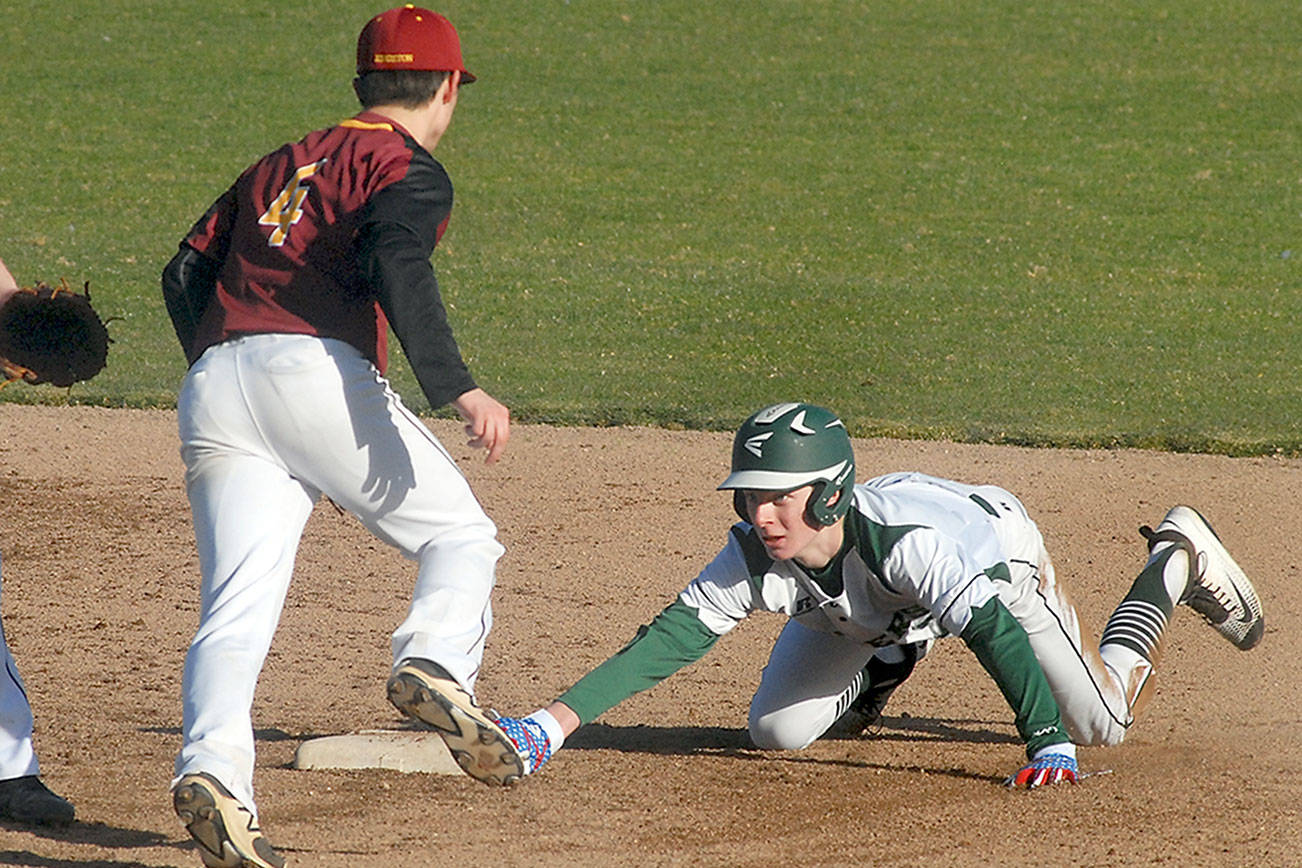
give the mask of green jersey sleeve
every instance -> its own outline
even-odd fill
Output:
[[[1015,725],[1027,748],[1028,757],[1047,745],[1071,742],[1062,723],[1059,708],[1023,628],[997,597],[972,611],[971,619],[961,637],[996,683],[1015,714]]]
[[[584,676],[557,699],[575,712],[583,724],[589,723],[601,714],[638,692],[648,689],[704,655],[719,637],[701,622],[696,610],[678,599],[668,606],[647,625],[640,627],[635,637],[623,648]]]

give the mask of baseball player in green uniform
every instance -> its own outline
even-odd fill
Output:
[[[764,749],[802,749],[833,727],[863,728],[936,638],[958,635],[971,650],[1007,699],[1026,750],[1026,763],[1005,782],[1030,788],[1079,778],[1074,746],[1119,744],[1147,698],[1167,625],[1178,604],[1193,608],[1240,650],[1259,643],[1265,623],[1255,590],[1200,513],[1188,506],[1173,507],[1155,529],[1141,528],[1149,547],[1146,565],[1108,621],[1100,644],[1085,643],[1075,610],[1059,583],[1039,530],[1015,495],[992,485],[975,486],[916,473],[892,473],[856,485],[854,455],[844,424],[831,411],[810,404],[784,403],[761,409],[735,434],[731,473],[719,488],[732,491],[740,521],[731,528],[722,550],[681,593],[622,649],[590,672],[551,704],[522,719],[499,717],[496,723],[512,737],[526,774],[536,771],[576,728],[704,655],[714,643],[753,611],[779,612],[790,618],[772,650],[749,708],[749,734]],[[506,757],[497,778],[481,767],[477,778],[506,783],[518,758]]]

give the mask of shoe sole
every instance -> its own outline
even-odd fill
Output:
[[[515,783],[524,776],[523,762],[507,735],[480,712],[465,708],[449,695],[427,682],[426,677],[417,672],[400,670],[387,683],[388,699],[399,711],[434,728],[443,739],[456,763],[470,776],[489,785],[505,786]],[[448,690],[461,690],[449,684]]]
[[[1180,533],[1186,536],[1197,551],[1206,553],[1210,562],[1204,570],[1216,568],[1226,577],[1243,613],[1243,617],[1229,617],[1223,623],[1211,625],[1240,650],[1249,650],[1260,642],[1264,632],[1264,617],[1259,598],[1250,580],[1229,554],[1208,521],[1193,507],[1177,506],[1168,513],[1166,520]]]
[[[181,780],[173,791],[174,810],[192,837],[200,845],[200,856],[204,865],[210,868],[284,868],[285,862],[277,855],[259,854],[257,845],[260,841],[267,850],[271,846],[253,823],[252,815],[232,798],[225,796],[207,779],[195,776],[187,776]],[[240,813],[248,815],[248,826],[241,832],[239,823],[228,823],[218,799],[231,801]],[[232,833],[245,839],[238,843]]]

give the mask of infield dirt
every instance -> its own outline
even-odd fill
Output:
[[[541,773],[510,789],[490,789],[467,778],[381,771],[300,771],[290,766],[298,744],[318,736],[404,725],[385,698],[389,634],[405,613],[414,567],[324,502],[309,521],[285,611],[253,705],[258,747],[256,785],[262,824],[271,841],[297,866],[554,865],[1077,865],[1302,865],[1302,585],[1302,461],[1123,451],[1057,451],[930,442],[857,440],[860,477],[911,468],[1012,489],[1029,505],[1090,633],[1095,637],[1145,557],[1137,529],[1180,501],[1198,506],[1257,585],[1266,611],[1267,631],[1259,648],[1239,653],[1186,609],[1176,612],[1152,703],[1119,748],[1082,748],[1084,782],[1027,793],[999,785],[1023,759],[1005,702],[960,640],[942,641],[894,697],[877,738],[817,742],[805,751],[765,753],[748,746],[746,707],[782,618],[759,614],[724,639],[703,660],[582,729]],[[181,666],[196,622],[197,569],[172,412],[0,405],[0,553],[3,557],[3,624],[35,709],[42,777],[77,806],[78,821],[67,830],[31,831],[0,825],[0,864],[48,868],[200,865],[192,843],[170,809],[168,789],[179,738]],[[467,474],[508,550],[499,565],[493,628],[478,689],[482,703],[519,715],[547,702],[647,623],[720,547],[733,517],[728,496],[713,489],[728,469],[729,435],[631,428],[587,429],[517,426],[502,462],[486,467],[451,421],[429,422]]]

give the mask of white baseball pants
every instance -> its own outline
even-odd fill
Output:
[[[496,562],[503,552],[495,530],[454,461],[419,418],[408,411],[371,363],[346,342],[300,335],[266,334],[232,340],[207,350],[187,373],[178,401],[179,433],[201,571],[199,627],[187,654],[183,679],[183,744],[176,763],[176,776],[202,771],[212,774],[252,810],[254,754],[251,706],[257,679],[278,623],[304,525],[321,493],[359,518],[370,531],[419,564],[408,615],[391,636],[394,663],[411,656],[435,660],[472,693],[492,619],[490,601]]]
[[[1149,670],[1140,659],[1123,672],[1117,666],[1106,666],[1094,646],[1084,647],[1076,611],[1058,583],[1039,530],[1016,499],[1008,496],[1013,512],[995,523],[1013,581],[994,581],[1001,600],[1024,629],[1061,711],[1063,722],[1074,743],[1081,745],[1115,744],[1121,742],[1132,719],[1127,695],[1133,695]],[[762,749],[796,749],[806,747],[826,731],[853,699],[859,685],[857,676],[876,649],[838,636],[819,632],[791,620],[784,627],[773,648],[750,707],[749,724],[751,739]]]
[[[38,765],[33,746],[32,738],[34,722],[31,707],[15,663],[0,625],[0,660],[4,668],[0,675],[0,781],[38,774]]]

